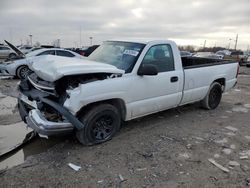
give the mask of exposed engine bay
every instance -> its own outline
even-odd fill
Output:
[[[66,120],[66,118],[60,112],[44,102],[42,99],[48,99],[56,103],[62,107],[67,97],[69,97],[66,91],[71,90],[78,87],[83,84],[85,84],[96,81],[100,81],[105,79],[109,79],[122,76],[120,74],[106,73],[101,73],[78,75],[65,76],[54,82],[50,82],[42,79],[38,77],[35,73],[31,73],[26,79],[22,80],[19,86],[19,90],[28,98],[28,100],[32,101],[37,105],[35,106],[29,105],[25,103],[23,104],[28,111],[36,108],[40,110],[48,121],[58,122],[62,122]]]

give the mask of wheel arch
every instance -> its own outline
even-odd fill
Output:
[[[18,70],[22,67],[28,67],[29,69],[28,65],[24,64],[23,64],[16,66],[15,74],[17,75]]]
[[[112,98],[114,99],[103,100],[91,103],[84,106],[76,113],[76,117],[78,117],[85,113],[89,110],[95,106],[99,105],[100,104],[107,103],[105,104],[110,104],[116,107],[118,110],[121,116],[122,120],[125,120],[126,118],[126,112],[127,114],[126,106],[124,100],[123,100],[119,98]]]
[[[226,79],[224,78],[218,78],[214,80],[213,83],[216,82],[220,84],[221,84],[222,88],[222,91],[224,91],[226,84]]]
[[[10,59],[11,55],[13,55],[17,56],[18,55],[14,52],[11,52],[11,54],[10,52],[8,56]]]

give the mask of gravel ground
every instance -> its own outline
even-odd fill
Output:
[[[187,105],[179,108],[165,111],[126,123],[118,134],[110,141],[103,144],[90,147],[83,147],[71,136],[52,147],[48,151],[28,157],[23,164],[14,167],[5,171],[0,172],[0,187],[105,187],[203,187],[207,188],[216,187],[223,187],[227,188],[240,187],[250,187],[246,185],[250,179],[250,81],[250,68],[241,67],[238,85],[230,91],[224,94],[221,104],[217,109],[210,111],[200,109],[198,104]],[[5,80],[0,82],[0,86],[1,92],[7,94],[16,82],[15,80]],[[0,115],[1,122],[18,121],[18,115],[14,114],[10,121],[6,116]],[[81,166],[80,170],[76,172],[68,166],[68,162]],[[227,169],[220,169],[209,161],[214,161]]]

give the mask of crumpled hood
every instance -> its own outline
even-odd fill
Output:
[[[91,73],[102,73],[123,74],[124,72],[125,71],[119,69],[112,65],[86,60],[88,59],[81,59],[64,57],[49,55],[44,55],[46,56],[42,56],[34,57],[32,60],[32,64],[29,65],[29,68],[34,71],[37,75],[39,77],[46,81],[53,82],[65,76],[70,75],[88,74]]]

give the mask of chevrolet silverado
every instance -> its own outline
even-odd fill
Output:
[[[219,105],[223,92],[227,91],[237,83],[238,66],[237,62],[215,59],[211,59],[192,57],[181,57],[177,46],[173,41],[165,40],[114,40],[105,42],[86,59],[76,59],[52,56],[48,55],[32,63],[29,68],[33,71],[27,78],[22,80],[19,86],[19,112],[24,122],[41,135],[49,136],[75,132],[76,136],[80,142],[85,145],[91,145],[104,142],[112,138],[119,129],[122,121],[126,121],[168,109],[184,105],[189,103],[200,102],[203,107],[207,109],[214,109]]]

